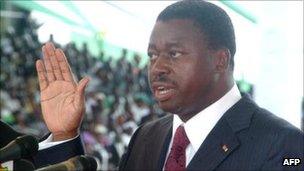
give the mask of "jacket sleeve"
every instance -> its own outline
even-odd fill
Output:
[[[84,154],[84,150],[80,136],[78,136],[78,137],[74,139],[57,145],[41,150],[39,150],[37,154],[33,157],[33,162],[36,168],[44,167],[45,166],[50,165],[68,160],[68,159],[78,155],[82,155]]]
[[[38,168],[57,163],[62,162],[71,158],[78,155],[83,155],[84,153],[84,149],[81,140],[80,136],[78,136],[78,137],[72,140],[47,148],[43,150],[39,150],[37,154],[34,156],[30,158],[25,158],[34,164],[35,168]],[[17,138],[19,136],[25,135],[16,131],[11,127],[0,120],[0,148],[4,147],[6,145],[10,142]],[[47,138],[50,134],[45,135],[40,141],[42,141]]]

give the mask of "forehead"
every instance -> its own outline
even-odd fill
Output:
[[[157,21],[155,25],[151,34],[150,40],[149,47],[159,45],[170,44],[175,45],[179,45],[192,42],[202,41],[203,37],[203,35],[199,28],[195,25],[194,21],[187,19],[170,19],[172,20],[164,21]]]

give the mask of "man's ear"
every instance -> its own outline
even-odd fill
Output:
[[[215,57],[215,71],[221,73],[222,73],[228,70],[229,68],[231,55],[229,49],[226,48],[222,48],[218,50],[217,49],[214,53]]]

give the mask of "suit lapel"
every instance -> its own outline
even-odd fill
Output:
[[[171,126],[166,137],[162,147],[161,150],[159,157],[158,163],[157,170],[162,170],[165,162],[166,160],[167,153],[170,142],[172,136],[172,132],[173,128],[172,127],[172,123]]]
[[[239,131],[248,127],[249,127],[251,118],[253,113],[256,108],[254,103],[246,94],[244,97],[225,113],[212,130],[208,135],[203,143],[187,167],[187,170],[213,170],[230,154],[237,149],[240,144],[237,135]]]
[[[165,159],[167,151],[171,137],[172,131],[172,124],[173,116],[171,115],[169,116],[165,116],[168,118],[166,118],[160,123],[158,127],[154,128],[149,134],[144,137],[148,137],[144,140],[146,141],[145,146],[145,157],[147,162],[145,168],[149,168],[152,170],[162,170],[163,163]]]

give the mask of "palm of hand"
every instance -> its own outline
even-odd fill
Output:
[[[77,104],[78,100],[75,100],[76,96],[76,88],[73,83],[68,81],[56,80],[48,85],[45,89],[41,91],[41,102],[43,117],[46,122],[47,126],[51,132],[62,132],[60,131],[68,132],[77,129],[82,117],[78,117],[83,111],[83,103]]]
[[[74,137],[77,133],[84,113],[84,96],[85,88],[89,81],[89,78],[84,78],[78,83],[74,80],[72,71],[65,56],[63,51],[60,49],[55,49],[52,43],[47,43],[42,49],[44,58],[36,61],[36,66],[41,94],[41,104],[43,117],[48,128],[54,136],[53,138],[57,140],[61,140]]]

